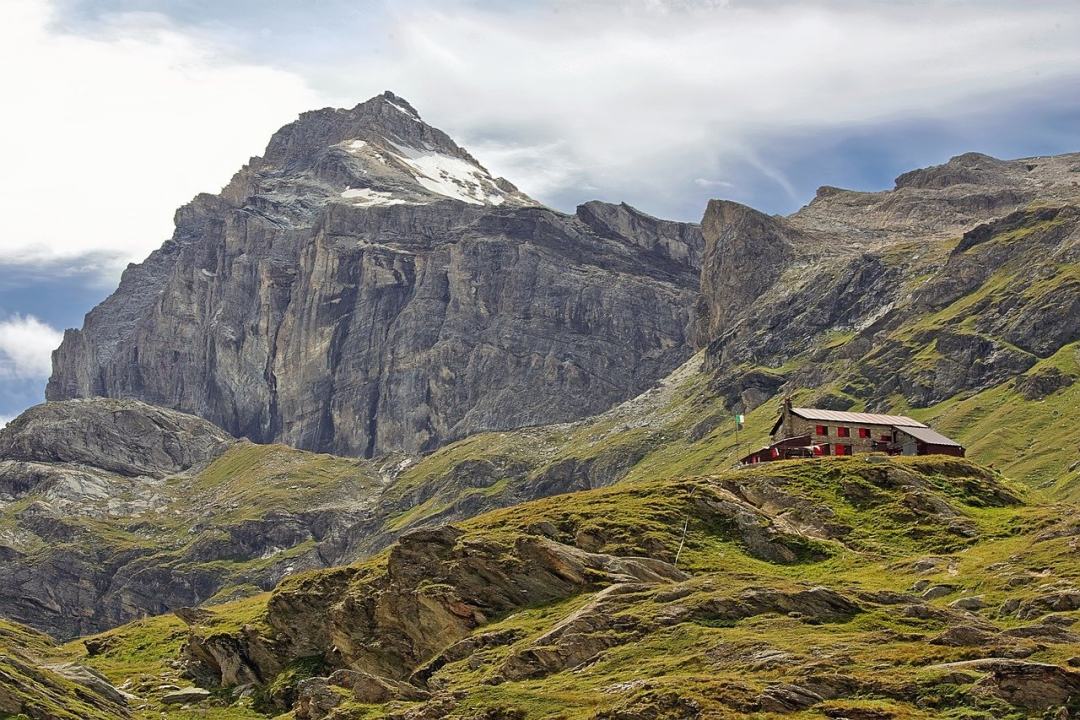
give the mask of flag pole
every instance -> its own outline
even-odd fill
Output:
[[[735,437],[736,443],[735,447],[737,453],[739,449],[739,431],[741,427],[744,417],[741,412],[734,413],[735,429]]]

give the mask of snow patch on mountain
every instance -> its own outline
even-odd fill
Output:
[[[405,204],[407,200],[393,196],[391,193],[378,191],[367,188],[348,188],[341,193],[341,197],[352,201],[354,205],[373,206],[385,206],[401,204]]]
[[[404,108],[390,100],[386,100],[387,104],[396,109],[402,113],[415,120],[419,120],[415,113],[405,108]]]
[[[397,159],[410,168],[416,181],[423,187],[431,192],[472,204],[501,205],[505,200],[505,195],[494,183],[493,178],[481,168],[465,160],[440,153],[432,150],[416,148],[394,144],[398,152]]]

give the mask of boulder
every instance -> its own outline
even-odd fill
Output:
[[[976,611],[987,607],[985,600],[980,596],[966,596],[958,599],[949,603],[949,607],[963,610]]]
[[[945,597],[957,591],[957,586],[946,584],[938,584],[927,588],[920,596],[925,600],[932,600]]]
[[[1080,696],[1080,672],[1068,670],[1056,665],[1015,660],[1000,660],[987,664],[990,674],[978,683],[978,687],[1014,705],[1028,709],[1039,711],[1068,704]]]
[[[199,703],[206,700],[211,697],[211,692],[205,689],[196,687],[190,687],[166,692],[161,698],[161,702],[166,705],[182,705],[186,704]]]
[[[994,634],[984,629],[968,625],[962,625],[949,628],[940,634],[929,640],[929,644],[947,646],[956,646],[979,647],[989,645],[994,639]]]
[[[789,713],[804,710],[825,700],[822,696],[804,687],[787,683],[782,683],[768,686],[758,699],[758,704],[761,711],[772,713]]]
[[[296,687],[296,701],[293,708],[293,715],[299,720],[319,720],[327,715],[347,699],[348,694],[340,688],[330,684],[326,677],[314,677],[301,680]]]

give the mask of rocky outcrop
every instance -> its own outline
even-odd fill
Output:
[[[473,432],[579,419],[638,394],[689,356],[686,331],[697,286],[702,243],[696,226],[657,220],[624,206],[589,203],[571,217],[539,206],[504,180],[493,177],[445,134],[429,126],[401,99],[387,93],[351,109],[308,112],[273,136],[263,157],[253,159],[218,196],[201,195],[177,212],[175,236],[142,265],[129,267],[116,293],[88,314],[83,329],[69,331],[57,352],[47,394],[51,400],[90,396],[133,397],[207,418],[236,436],[346,455],[372,456],[395,450],[423,451]]]
[[[411,677],[417,683],[448,659],[433,659],[441,649],[455,657],[454,644],[470,636],[473,630],[514,609],[541,604],[601,587],[626,583],[662,584],[687,578],[667,562],[643,557],[621,557],[589,552],[539,536],[521,536],[510,545],[468,537],[458,528],[448,526],[406,534],[392,547],[384,573],[373,576],[346,570],[301,579],[275,592],[268,607],[267,622],[273,632],[231,636],[192,636],[187,651],[195,677],[209,672],[216,682],[228,685],[242,680],[271,678],[292,659],[319,655],[328,666],[364,671],[363,694],[366,698],[381,687],[378,702],[403,695],[408,688],[400,684]],[[430,669],[414,674],[428,660]],[[349,675],[354,695],[361,693]]]
[[[632,558],[585,552],[575,547],[534,536],[519,537],[510,548],[497,543],[466,540],[462,532],[452,527],[412,532],[399,540],[390,553],[385,575],[355,587],[359,593],[342,605],[334,605],[321,621],[300,608],[306,593],[295,595],[287,591],[275,594],[267,621],[277,630],[276,645],[287,642],[296,656],[314,647],[333,648],[334,664],[362,667],[389,678],[404,678],[437,651],[470,634],[474,629],[509,610],[550,601],[606,584],[631,581],[661,583],[686,577],[665,562],[646,558]],[[318,627],[296,623],[300,619],[318,623]]]
[[[984,390],[1015,379],[1080,336],[1080,288],[1070,268],[1080,257],[1080,190],[1072,171],[1077,155],[1007,162],[971,153],[943,165],[902,175],[893,191],[867,194],[825,187],[809,205],[787,217],[767,217],[736,204],[714,201],[707,210],[702,225],[706,246],[694,340],[706,349],[706,366],[715,373],[717,388],[734,404],[752,407],[763,399],[760,392],[741,398],[738,377],[752,378],[764,368],[784,368],[780,388],[820,387],[834,381],[844,392],[831,395],[839,404],[862,400],[870,410],[887,407],[898,393],[915,407],[931,406],[963,392]],[[1047,394],[1070,383],[1044,370],[1016,387],[1027,396]]]
[[[1065,373],[1054,367],[1049,367],[1033,373],[1020,376],[1015,379],[1014,386],[1023,397],[1028,400],[1040,400],[1064,388],[1071,386],[1077,380],[1074,376]]]
[[[0,620],[0,716],[26,718],[38,720],[113,720],[132,717],[131,707],[138,698],[113,686],[106,678],[94,669],[74,663],[49,664],[48,655],[58,651],[49,639],[29,629]]]
[[[1016,706],[1029,710],[1043,711],[1052,708],[1072,707],[1080,691],[1080,674],[1057,665],[1004,658],[985,658],[976,660],[957,662],[939,668],[971,670],[984,675],[975,687],[975,693],[997,696]],[[1054,717],[1068,717],[1068,713]]]
[[[198,418],[131,400],[74,401],[41,404],[26,411],[0,431],[0,463],[60,463],[77,466],[87,466],[123,476],[144,476],[158,479],[204,464],[222,454],[236,440],[217,427]]]
[[[248,628],[235,635],[193,633],[186,649],[191,677],[207,677],[226,686],[272,678],[296,658],[318,656],[330,668],[341,668],[328,676],[301,681],[296,687],[296,707],[300,717],[321,718],[349,696],[367,704],[399,699],[426,699],[438,686],[427,686],[431,676],[445,666],[493,648],[515,645],[487,682],[494,684],[550,675],[587,663],[605,650],[631,643],[651,631],[688,622],[729,624],[764,614],[787,614],[813,624],[843,622],[863,611],[859,604],[843,594],[824,588],[780,590],[753,587],[732,596],[708,583],[696,583],[664,561],[640,557],[620,557],[592,552],[537,536],[521,536],[509,546],[467,535],[452,526],[407,534],[392,548],[384,574],[372,575],[362,570],[346,569],[315,575],[276,590],[268,608],[269,632]],[[591,601],[524,645],[517,630],[477,632],[483,625],[516,609],[533,607],[592,591]],[[649,602],[657,604],[653,619],[643,620],[628,611]]]
[[[702,231],[705,243],[697,311],[697,336],[699,344],[704,344],[730,330],[734,320],[776,282],[807,240],[802,234],[779,219],[734,202],[714,200],[706,208],[702,224]]]

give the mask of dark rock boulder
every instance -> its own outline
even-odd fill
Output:
[[[999,697],[1014,705],[1032,710],[1043,710],[1067,705],[1075,701],[1080,694],[1080,674],[1056,665],[1015,660],[993,660],[985,663],[980,667],[989,670],[989,675],[977,684],[979,689]]]

